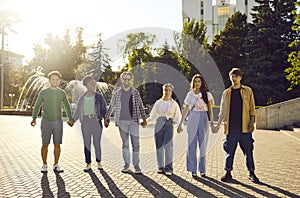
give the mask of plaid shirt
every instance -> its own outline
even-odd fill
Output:
[[[133,121],[137,124],[139,124],[139,118],[141,118],[145,119],[146,117],[145,111],[144,110],[144,106],[141,98],[139,92],[135,88],[131,88],[131,96],[132,106],[128,108],[130,109],[131,108],[132,109],[131,114]],[[121,109],[122,108],[121,105],[122,103],[121,98],[122,88],[120,88],[113,94],[107,113],[105,117],[108,119],[115,110],[115,112],[114,117],[116,126],[118,126],[119,125]]]

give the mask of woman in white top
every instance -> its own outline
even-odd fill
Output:
[[[187,170],[191,172],[193,177],[197,177],[197,163],[198,165],[198,169],[202,177],[206,176],[205,175],[206,151],[209,128],[209,122],[208,118],[213,121],[213,112],[212,113],[213,99],[212,94],[208,91],[204,79],[200,74],[196,74],[192,79],[191,84],[191,91],[188,92],[186,97],[184,101],[184,107],[181,120],[177,130],[179,133],[183,131],[182,126],[183,121],[188,115],[187,126],[188,140],[187,163]],[[197,158],[197,142],[200,151],[200,155],[199,160]],[[211,123],[211,127],[213,127],[213,122]]]
[[[173,175],[173,163],[172,165],[173,157],[173,123],[178,124],[180,122],[181,116],[180,108],[177,102],[172,99],[172,93],[174,88],[172,84],[163,84],[163,94],[162,98],[156,101],[151,111],[150,116],[147,120],[147,122],[156,121],[155,128],[155,139],[156,149],[158,168],[158,173],[161,174],[165,173],[167,175]]]

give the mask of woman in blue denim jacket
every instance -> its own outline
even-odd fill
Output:
[[[93,143],[95,150],[97,165],[99,170],[103,169],[101,162],[101,139],[103,127],[102,126],[102,120],[107,112],[106,103],[102,95],[95,91],[96,86],[96,82],[92,76],[85,76],[83,79],[83,85],[86,86],[87,90],[83,95],[81,95],[77,104],[77,108],[74,114],[74,121],[80,120],[81,124],[81,128],[84,142],[84,150],[86,166],[84,170],[86,173],[91,169],[91,137],[93,137]]]

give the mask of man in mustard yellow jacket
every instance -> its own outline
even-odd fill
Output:
[[[218,130],[224,121],[224,132],[226,136],[225,141],[224,139],[223,147],[226,153],[226,159],[225,166],[226,174],[220,180],[225,182],[231,180],[232,178],[231,172],[233,168],[233,164],[234,156],[238,142],[243,152],[246,159],[246,165],[249,172],[249,178],[253,183],[258,183],[259,181],[254,172],[255,169],[253,155],[253,142],[252,133],[254,130],[255,108],[254,96],[251,88],[247,86],[242,85],[240,81],[242,80],[242,73],[241,69],[237,68],[233,68],[229,73],[229,75],[232,85],[227,89],[223,92],[220,106],[220,110],[218,122],[215,130]]]

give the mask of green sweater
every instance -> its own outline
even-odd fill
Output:
[[[43,113],[42,111],[42,116],[44,119],[52,121],[61,119],[62,115],[62,104],[63,104],[69,120],[73,120],[72,119],[70,108],[65,91],[59,88],[54,89],[48,88],[46,88],[39,93],[37,100],[35,104],[32,116],[33,120],[37,120],[36,119],[42,105]]]

